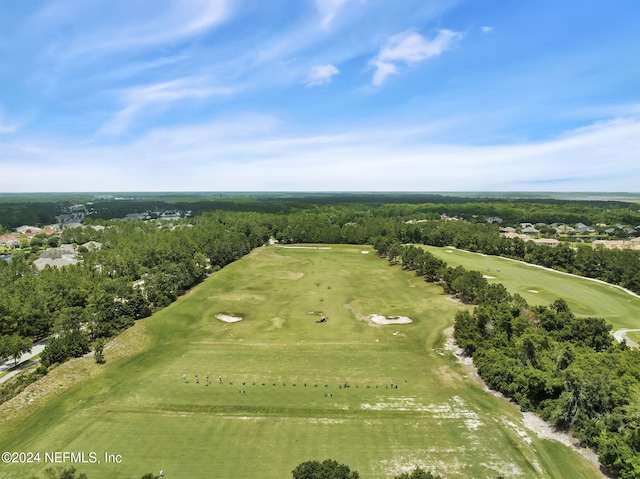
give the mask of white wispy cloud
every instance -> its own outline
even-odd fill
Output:
[[[406,31],[390,37],[377,55],[368,64],[375,69],[372,81],[375,86],[381,86],[390,75],[399,73],[401,64],[410,66],[440,55],[445,51],[449,49],[454,41],[462,37],[461,33],[444,29],[439,31],[433,39],[429,40],[414,31]]]
[[[494,28],[495,27],[489,26],[483,26],[481,29],[482,33],[487,34],[493,32]]]
[[[594,124],[545,141],[487,145],[421,144],[407,138],[404,126],[370,129],[356,127],[338,134],[317,132],[301,135],[292,134],[279,120],[267,116],[248,115],[177,129],[158,129],[129,144],[79,147],[43,143],[32,145],[11,143],[0,146],[0,191],[209,190],[294,190],[298,191],[323,190],[433,191],[496,190],[635,191],[640,170],[637,160],[637,139],[640,135],[640,118],[622,118]],[[89,157],[97,167],[89,169],[82,168]]]
[[[340,73],[339,69],[333,65],[329,64],[325,65],[320,65],[312,67],[309,72],[306,85],[309,86],[319,86],[331,82],[333,77]]]
[[[72,35],[51,44],[48,49],[49,55],[72,57],[125,51],[132,48],[149,47],[175,42],[204,32],[222,23],[230,17],[233,10],[231,0],[169,0],[146,3],[135,3],[125,0],[98,0],[89,6],[81,0],[71,0],[51,4],[41,11],[36,24],[48,29],[60,28],[64,29],[73,24]]]
[[[1,111],[0,112],[0,134],[8,134],[13,133],[17,131],[20,125],[16,122],[11,122],[5,118]]]
[[[316,0],[316,7],[320,15],[321,19],[321,25],[324,29],[329,28],[337,12],[343,4],[344,4],[349,0]]]
[[[235,90],[227,87],[216,87],[209,85],[207,79],[199,77],[193,78],[188,77],[175,80],[132,88],[119,92],[120,101],[125,104],[98,132],[98,136],[107,136],[120,134],[131,125],[135,118],[150,109],[156,112],[161,111],[169,105],[173,103],[187,100],[208,98],[214,96],[223,96],[232,94]]]

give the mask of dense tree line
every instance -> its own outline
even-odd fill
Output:
[[[562,298],[547,306],[529,306],[520,295],[511,295],[501,284],[489,284],[480,272],[448,267],[430,253],[413,246],[403,246],[380,239],[376,246],[378,253],[425,277],[426,281],[439,282],[447,292],[468,303],[477,305],[473,311],[464,310],[456,313],[454,338],[466,354],[472,357],[480,375],[489,387],[516,401],[525,410],[533,410],[559,428],[569,430],[582,444],[596,449],[602,462],[623,479],[640,477],[640,350],[628,348],[625,343],[614,344],[610,325],[600,318],[577,318]]]
[[[345,194],[337,204],[329,203],[330,195],[309,198],[269,199],[261,210],[286,209],[286,213],[257,211],[252,198],[220,199],[214,204],[225,203],[229,209],[212,211],[169,224],[158,221],[102,221],[104,229],[87,227],[66,229],[60,242],[76,244],[82,260],[80,264],[59,269],[47,268],[38,274],[30,265],[33,255],[28,251],[14,251],[10,262],[0,261],[0,357],[14,357],[23,346],[19,338],[40,338],[55,332],[58,336],[44,356],[53,363],[68,355],[84,354],[88,348],[85,336],[91,341],[116,334],[153,310],[166,306],[205,277],[207,273],[225,265],[265,242],[272,236],[282,243],[413,243],[456,247],[488,254],[501,255],[600,279],[640,292],[640,253],[632,250],[607,250],[586,245],[575,247],[563,244],[552,248],[501,236],[497,225],[464,221],[441,221],[436,219],[444,206],[460,211],[498,212],[497,206],[514,209],[519,203],[504,201],[456,201],[440,197],[441,203],[413,204],[401,201],[378,205],[370,198],[368,203],[361,203],[362,196]],[[591,205],[542,202],[536,208],[551,214],[562,215],[574,209],[581,214],[604,209]],[[434,277],[440,265],[432,258],[428,264],[413,265],[414,258],[404,256],[402,263]],[[81,245],[94,240],[103,245],[99,251],[89,251]],[[533,208],[530,203],[521,203],[523,208]],[[81,326],[64,329],[71,323]],[[631,211],[620,206],[616,211]],[[73,315],[75,323],[65,319]],[[420,223],[407,218],[421,218]],[[53,241],[42,237],[41,243]]]
[[[138,213],[143,211],[188,210],[195,216],[208,211],[252,212],[278,214],[285,214],[322,208],[333,207],[374,211],[376,215],[406,219],[420,217],[424,219],[438,219],[442,213],[475,222],[483,222],[490,217],[501,217],[506,225],[524,222],[539,223],[564,223],[573,224],[580,222],[591,225],[599,223],[614,224],[619,223],[637,225],[640,221],[640,212],[637,204],[619,201],[568,200],[530,197],[511,198],[491,196],[465,197],[423,193],[194,193],[137,193],[128,199],[115,199],[113,195],[65,194],[0,195],[0,224],[10,229],[25,224],[41,225],[55,222],[55,216],[61,213],[69,206],[76,203],[90,204],[91,217],[106,220],[125,217],[128,213]]]

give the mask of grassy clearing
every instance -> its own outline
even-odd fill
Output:
[[[448,248],[425,246],[424,248],[453,267],[461,265],[467,269],[480,271],[486,276],[488,281],[502,283],[512,293],[517,293],[524,297],[530,305],[548,304],[559,298],[564,298],[575,313],[579,316],[589,316],[602,317],[612,324],[614,329],[627,328],[640,328],[640,299],[630,295],[619,289],[612,286],[552,271],[545,270],[535,266],[494,256],[489,256]]]
[[[387,478],[418,465],[453,478],[490,477],[599,477],[593,466],[562,444],[540,440],[526,430],[515,406],[484,391],[450,352],[442,350],[444,329],[451,326],[458,305],[447,300],[440,289],[369,254],[362,254],[363,247],[333,246],[327,250],[262,248],[223,269],[170,307],[142,321],[109,346],[106,366],[96,366],[91,357],[64,365],[47,379],[52,388],[72,374],[86,378],[31,405],[14,401],[13,415],[0,424],[1,451],[95,451],[102,464],[75,464],[91,478],[136,477],[163,469],[167,478],[286,478],[297,464],[305,460],[333,458],[359,471],[364,479]],[[0,465],[2,478],[24,478],[49,466],[44,464]],[[377,326],[365,320],[371,314],[411,317],[412,324]],[[219,313],[243,316],[243,321],[229,324],[214,317]],[[104,463],[104,453],[123,455],[121,463]],[[127,348],[141,352],[126,357]],[[327,323],[315,323],[322,315],[328,318]],[[204,386],[207,374],[212,384]]]

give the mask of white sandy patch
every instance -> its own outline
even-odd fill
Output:
[[[365,250],[361,251],[361,254],[367,254],[370,252],[368,251],[363,251]]]
[[[223,416],[225,420],[226,419],[234,420],[247,421],[260,421],[266,418],[262,417],[256,416]]]
[[[577,445],[577,440],[569,435],[568,434],[556,431],[552,426],[535,414],[530,412],[522,412],[524,426],[535,433],[540,438],[554,440],[559,442],[570,447]]]
[[[555,440],[571,447],[597,467],[601,467],[596,453],[589,449],[579,447],[577,440],[567,433],[557,431],[550,425],[534,413],[528,412],[522,412],[523,422],[524,427],[536,434],[537,437],[545,439]],[[453,327],[449,327],[444,332],[447,337],[445,348],[454,352],[459,361],[464,365],[471,376],[482,382],[486,391],[495,396],[504,399],[504,396],[500,392],[489,389],[479,376],[471,358],[464,356],[464,352],[455,342],[452,336],[453,332]],[[523,435],[521,429],[515,426],[516,433],[525,440]],[[534,464],[535,468],[539,470],[539,465]]]
[[[370,320],[375,323],[380,325],[393,324],[408,324],[413,322],[410,318],[402,316],[384,316],[376,314],[371,314],[369,317]]]
[[[513,429],[518,435],[522,439],[528,444],[529,444],[533,443],[527,432],[512,421],[503,418],[502,420],[503,424],[504,424]]]
[[[408,397],[382,398],[377,402],[373,404],[365,403],[361,404],[361,408],[366,410],[385,411],[417,411],[431,414],[435,419],[460,420],[467,429],[471,430],[475,430],[484,425],[476,412],[469,409],[467,404],[463,399],[458,396],[454,396],[447,403],[433,404],[426,405],[417,401],[412,397]]]
[[[499,471],[503,476],[500,477],[522,477],[526,475],[523,470],[513,463],[506,463],[496,454],[490,454],[487,455],[488,462],[483,462],[479,464],[490,470]],[[534,460],[532,463],[542,478],[543,473],[539,465]]]
[[[313,424],[343,424],[347,422],[347,421],[343,419],[321,418],[313,418],[308,420]]]
[[[495,279],[495,277],[493,276],[487,275],[483,275],[483,278],[488,279]]]
[[[374,404],[365,403],[361,404],[361,408],[366,410],[387,411],[385,410],[406,411],[415,411],[438,412],[440,406],[430,405],[426,405],[419,403],[417,403],[413,397],[399,397],[395,398],[389,398],[385,401],[380,401]]]
[[[528,292],[537,294],[538,293],[540,292],[538,290],[530,289],[529,288]]]
[[[240,321],[244,318],[240,317],[226,314],[218,313],[220,314],[216,314],[216,318],[228,323],[231,323]]]
[[[451,474],[459,474],[463,467],[458,458],[454,455],[449,455],[446,460],[434,458],[431,454],[416,452],[415,453],[402,456],[398,455],[390,459],[381,459],[379,463],[381,468],[387,476],[391,475],[395,476],[404,473],[410,474],[417,466],[427,471],[435,470],[441,473],[444,471]]]
[[[551,425],[547,423],[541,418],[534,413],[530,412],[522,412],[524,426],[536,434],[539,438],[557,441],[567,446],[571,447],[593,464],[600,467],[599,459],[596,453],[590,449],[581,447],[578,440],[566,432],[558,431]]]

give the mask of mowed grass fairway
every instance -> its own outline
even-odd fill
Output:
[[[517,293],[524,297],[529,304],[534,305],[549,304],[559,298],[565,299],[576,316],[589,317],[602,317],[613,325],[614,329],[627,328],[640,328],[640,298],[635,297],[613,286],[553,271],[546,270],[536,266],[499,257],[479,254],[451,248],[443,248],[428,246],[421,247],[443,260],[452,268],[460,265],[469,270],[475,270],[483,273],[489,281],[502,283],[510,293]]]
[[[418,465],[452,478],[533,478],[600,477],[593,466],[572,450],[556,442],[541,440],[523,427],[521,416],[513,405],[488,393],[444,346],[443,330],[452,325],[455,312],[462,306],[448,300],[441,289],[376,257],[368,246],[332,246],[328,249],[263,247],[221,270],[167,308],[133,327],[148,329],[149,345],[143,353],[121,360],[108,361],[100,375],[51,399],[29,416],[0,425],[0,451],[95,451],[101,464],[74,464],[91,479],[140,477],[143,473],[164,470],[166,478],[283,479],[291,477],[291,470],[304,460],[333,458],[359,471],[363,479],[388,478]],[[0,478],[26,478],[50,465],[0,464]],[[366,319],[371,314],[412,317],[412,324],[375,325]],[[215,317],[220,312],[244,317],[242,321],[228,324]],[[120,463],[104,464],[104,452],[123,456]],[[327,323],[315,322],[326,315]]]

